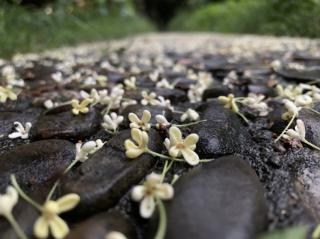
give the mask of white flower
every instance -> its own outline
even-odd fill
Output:
[[[104,115],[103,119],[103,123],[101,124],[104,129],[116,131],[121,123],[123,122],[124,118],[123,116],[119,116],[114,112],[113,111],[110,115],[106,114]]]
[[[304,94],[303,95],[299,95],[295,98],[295,102],[294,102],[296,106],[304,107],[309,106],[313,103],[313,100],[311,96]]]
[[[117,231],[113,231],[109,233],[105,236],[105,239],[127,239],[127,237],[122,233]]]
[[[198,113],[194,110],[190,108],[188,109],[187,110],[187,111],[182,114],[180,120],[183,122],[187,120],[188,119],[192,121],[197,121],[200,117]]]
[[[136,105],[137,103],[137,101],[132,99],[127,99],[129,100],[125,100],[121,103],[121,107],[124,108],[125,108],[130,105]]]
[[[42,215],[36,221],[33,228],[35,236],[39,238],[48,238],[49,234],[49,228],[52,235],[55,239],[63,239],[69,232],[69,228],[66,222],[60,217],[58,215],[62,213],[70,210],[74,208],[80,201],[80,197],[76,194],[69,194],[62,197],[55,201],[50,200],[45,203],[42,208]]]
[[[202,100],[203,92],[205,91],[206,87],[205,87],[200,83],[199,82],[196,84],[194,84],[189,87],[188,93],[188,97],[191,103],[200,102]]]
[[[169,153],[172,157],[176,158],[182,155],[186,162],[191,165],[193,166],[198,164],[200,160],[199,157],[194,151],[196,148],[196,143],[198,142],[199,138],[200,137],[196,134],[192,134],[188,135],[185,139],[182,138],[182,134],[179,128],[172,126],[169,130],[169,138],[171,139],[166,139],[164,143],[167,148],[169,149]]]
[[[104,105],[111,105],[111,108],[109,109],[115,109],[120,107],[120,104],[124,94],[124,89],[123,91],[122,85],[117,85],[116,87],[112,88],[110,95],[104,95],[101,99],[100,103]]]
[[[84,99],[83,101],[79,102],[79,100],[73,99],[71,102],[72,109],[72,113],[75,115],[79,115],[77,114],[81,113],[85,114],[89,112],[89,108],[88,106],[92,103],[92,99]]]
[[[58,72],[51,74],[51,78],[56,82],[59,83],[63,81],[63,76],[61,72]]]
[[[135,90],[137,88],[136,85],[136,77],[130,77],[129,79],[125,79],[124,81],[125,87],[127,90]]]
[[[82,98],[90,100],[92,103],[92,105],[95,105],[101,102],[103,98],[107,96],[108,95],[108,91],[106,90],[97,91],[96,89],[91,89],[91,91],[89,95],[86,91],[81,91],[80,94]]]
[[[29,136],[29,132],[32,126],[33,125],[29,122],[28,121],[25,125],[25,127],[19,122],[14,122],[16,132],[14,132],[8,135],[8,137],[12,139],[17,138],[27,139]]]
[[[171,104],[171,101],[168,99],[166,99],[162,96],[158,96],[158,100],[154,102],[154,104],[159,106],[167,108],[171,110],[174,110],[174,108]]]
[[[294,102],[291,101],[287,99],[284,99],[283,101],[284,105],[287,110],[288,111],[283,114],[282,115],[282,119],[285,120],[291,119],[292,117],[297,116],[298,116],[298,114],[301,109],[301,107],[297,107]]]
[[[6,86],[8,87],[4,87],[0,86],[0,101],[1,103],[5,103],[7,100],[8,99],[13,100],[13,101],[17,100],[17,95],[13,90],[12,86],[10,85]]]
[[[99,139],[95,141],[89,141],[83,144],[80,142],[76,144],[76,160],[81,162],[85,162],[90,154],[93,154],[103,147],[104,143]]]
[[[156,87],[159,88],[164,88],[173,89],[174,87],[174,85],[170,84],[167,79],[162,79],[161,81],[157,82]]]
[[[140,120],[138,117],[135,113],[129,113],[128,117],[131,123],[130,124],[130,128],[136,128],[141,129],[146,131],[150,129],[151,126],[150,126],[149,122],[151,118],[151,114],[150,111],[144,109],[142,117]]]
[[[236,103],[235,98],[233,94],[229,94],[226,98],[226,96],[219,96],[218,99],[220,101],[224,104],[224,107],[230,109],[234,112],[236,113],[239,112],[239,109]]]
[[[154,211],[155,207],[155,199],[156,197],[163,200],[168,200],[173,198],[174,194],[174,191],[173,186],[167,183],[163,183],[161,175],[154,173],[152,173],[146,177],[146,180],[143,185],[139,185],[134,187],[131,194],[133,200],[138,202],[141,201],[140,206],[140,215],[144,218],[150,218],[152,215]]]
[[[144,105],[156,105],[160,102],[155,98],[157,97],[156,93],[152,92],[149,95],[146,91],[142,91],[141,94],[143,98],[141,101],[141,104]]]
[[[259,94],[249,93],[247,97],[241,102],[246,105],[250,108],[254,110],[258,111],[260,116],[265,116],[269,113],[269,109],[267,104],[264,102],[263,101],[265,98],[265,96],[261,94]]]
[[[17,204],[18,200],[18,194],[15,188],[11,186],[8,186],[5,194],[0,194],[0,215],[5,216],[11,215],[13,207]]]
[[[296,123],[296,125],[294,130],[292,129],[287,130],[285,134],[284,133],[283,138],[290,140],[292,140],[305,141],[305,137],[306,133],[304,122],[302,120],[298,119]]]
[[[45,108],[47,109],[51,109],[55,107],[57,107],[60,105],[58,104],[60,103],[54,102],[51,100],[46,100],[44,103]]]
[[[155,116],[156,122],[157,120],[156,128],[160,129],[170,127],[171,125],[165,117],[166,116],[162,115],[159,114]]]
[[[8,85],[15,86],[23,87],[25,84],[24,80],[22,79],[17,79],[17,75],[14,67],[10,65],[7,65],[3,67],[1,71],[2,78],[5,80]]]
[[[133,141],[129,139],[125,140],[124,144],[125,146],[126,152],[126,156],[129,158],[136,158],[138,157],[145,152],[148,148],[149,137],[147,133],[136,128],[133,128],[131,131],[131,136],[134,141],[133,143]]]
[[[150,77],[151,81],[156,82],[158,79],[160,75],[159,70],[158,72],[157,70],[149,74],[149,79]]]

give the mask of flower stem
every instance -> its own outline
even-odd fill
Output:
[[[190,126],[195,125],[202,122],[206,122],[208,120],[200,120],[198,121],[197,121],[185,124],[178,124],[176,126],[176,124],[172,126],[181,127],[186,127]]]
[[[307,109],[319,115],[320,115],[320,112],[316,110],[313,110],[315,109],[308,107],[304,107]]]
[[[285,128],[280,135],[276,138],[274,142],[277,142],[289,128],[293,122],[296,117],[296,114],[294,114],[291,119],[287,126]]]
[[[315,149],[320,150],[320,148],[312,143],[308,141],[305,139],[303,140],[302,141],[302,142],[310,146]]]
[[[165,207],[162,201],[158,198],[156,198],[159,214],[159,223],[157,231],[155,236],[154,239],[164,239],[165,237],[166,232],[167,224],[166,212]]]
[[[47,201],[51,199],[54,193],[54,192],[59,184],[60,183],[60,179],[58,179],[54,184],[48,194],[46,200]],[[75,164],[79,162],[78,158],[77,160],[76,158],[75,160],[73,160],[71,164],[64,170],[63,175],[65,175],[67,173],[73,168]]]
[[[238,115],[248,124],[249,124],[249,120],[244,116],[246,115],[241,114],[243,113],[237,112]]]
[[[4,214],[4,216],[8,221],[9,222],[16,233],[19,239],[27,239],[27,236],[26,235],[21,228],[18,223],[15,219],[11,212],[7,214]]]
[[[166,160],[165,163],[161,176],[161,180],[162,178],[161,182],[163,182],[165,178],[165,176],[170,169],[174,162],[174,161],[171,160],[169,164],[168,162],[170,161]]]
[[[210,162],[216,160],[213,158],[211,159],[200,159],[199,162],[201,163],[205,163]]]
[[[29,197],[29,196],[25,194],[18,184],[16,180],[16,178],[14,174],[12,174],[11,177],[11,182],[12,184],[15,188],[19,194],[23,199],[29,203],[34,207],[40,211],[42,211],[42,207],[36,202]]]
[[[319,226],[318,224],[312,233],[312,237],[310,238],[314,239],[318,239],[320,236],[320,223]]]
[[[179,159],[171,157],[161,154],[160,154],[149,149],[148,150],[147,148],[146,153],[148,153],[156,157],[161,157],[159,158],[167,159],[179,162],[186,162],[182,159]]]
[[[104,114],[108,114],[113,104],[111,103],[109,104],[108,105],[105,109],[103,109],[101,113],[104,115]]]

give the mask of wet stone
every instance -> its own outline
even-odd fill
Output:
[[[320,115],[307,109],[302,109],[299,113],[299,114],[298,118],[302,120],[304,122],[306,129],[306,139],[316,145],[320,146]]]
[[[63,180],[62,190],[63,194],[71,192],[79,194],[81,198],[81,202],[75,211],[80,214],[92,214],[92,213],[107,209],[115,205],[122,196],[134,185],[140,182],[152,168],[156,162],[154,158],[147,154],[144,154],[136,159],[129,159],[125,157],[124,140],[131,138],[130,130],[124,130],[107,142],[102,149],[101,149],[83,164],[80,165],[73,174]],[[149,130],[149,148],[158,152],[162,149],[162,140],[159,135],[155,130]]]
[[[239,152],[240,148],[239,145],[242,145],[243,148],[249,140],[250,136],[246,129],[237,115],[229,110],[224,108],[222,104],[218,100],[214,100],[200,106],[197,109],[200,114],[201,119],[208,120],[205,122],[203,122],[191,127],[191,131],[199,135],[199,141],[197,144],[196,152],[203,158],[209,158],[214,156],[221,155],[230,154],[235,152]]]
[[[18,99],[14,101],[12,100],[7,100],[6,104],[0,103],[0,112],[22,112],[26,110],[31,107],[32,102],[30,97],[25,95],[18,95]]]
[[[219,158],[215,161],[193,169],[179,179],[175,185],[175,195],[174,199],[166,204],[167,219],[167,233],[165,238],[169,239],[182,238],[195,238],[200,239],[215,238],[255,239],[258,233],[262,231],[266,226],[266,209],[263,189],[255,173],[248,164],[236,157],[232,156]],[[150,228],[156,228],[157,224],[154,219]],[[155,232],[151,229],[150,238]]]
[[[37,138],[45,139],[54,138],[68,139],[77,140],[82,139],[93,134],[98,130],[100,121],[100,117],[99,113],[93,108],[86,114],[73,115],[70,108],[69,110],[68,106],[66,111],[58,112],[56,114],[50,113],[50,112],[39,117],[39,119],[37,123],[32,130],[32,134]],[[59,110],[56,107],[55,112]]]
[[[36,188],[44,184],[55,181],[62,173],[75,157],[75,145],[65,140],[43,140],[15,147],[14,149],[0,156],[0,178],[2,179],[0,183],[0,190],[4,190],[9,182],[10,174],[15,174],[20,185],[30,188]]]
[[[156,94],[159,96],[163,96],[166,99],[168,99],[172,102],[170,103],[175,103],[173,104],[184,102],[188,100],[188,98],[185,92],[181,90],[177,89],[158,88],[157,88],[156,90]]]
[[[133,239],[137,238],[137,233],[134,227],[128,218],[124,216],[119,212],[115,210],[111,210],[110,212],[98,214],[78,224],[77,223],[66,238],[67,239],[104,239],[107,234],[113,231],[117,231],[122,233],[128,238]]]
[[[320,69],[308,69],[300,70],[284,68],[279,68],[281,69],[276,70],[276,73],[288,79],[293,80],[300,82],[306,82],[314,80],[317,81],[320,77]]]

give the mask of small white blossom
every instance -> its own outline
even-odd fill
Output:
[[[160,102],[155,98],[157,97],[156,93],[152,92],[149,95],[146,91],[142,91],[141,94],[143,98],[141,101],[141,104],[144,105],[156,105]]]
[[[312,97],[306,94],[302,94],[304,95],[299,95],[296,97],[294,102],[296,106],[301,107],[305,107],[310,106],[313,102],[313,101]]]
[[[85,162],[88,159],[89,155],[93,154],[103,147],[104,143],[99,139],[95,141],[89,141],[83,144],[80,142],[76,144],[76,160],[81,162]]]
[[[51,109],[59,106],[60,104],[56,102],[54,102],[51,100],[46,100],[44,103],[45,108],[47,109]]]
[[[174,85],[170,84],[167,79],[162,79],[161,81],[157,82],[156,87],[158,88],[162,88],[173,89],[174,87]]]
[[[79,102],[79,100],[73,99],[71,102],[72,109],[72,113],[75,115],[79,115],[79,113],[81,113],[85,114],[89,112],[89,108],[88,106],[92,103],[92,99],[84,99],[83,101]]]
[[[224,104],[224,107],[232,110],[233,112],[238,113],[239,111],[239,109],[236,103],[236,102],[235,98],[233,94],[229,94],[226,98],[226,96],[219,96],[218,99],[220,101]]]
[[[263,101],[265,98],[265,96],[260,94],[249,93],[248,97],[245,98],[242,102],[242,103],[246,105],[250,108],[254,110],[258,111],[260,116],[265,116],[269,113],[269,109],[267,104],[264,102]]]
[[[187,111],[182,114],[180,120],[183,122],[187,120],[188,118],[191,121],[197,121],[200,117],[198,113],[194,110],[190,108],[188,109],[187,110]]]
[[[284,99],[283,101],[284,105],[287,110],[288,111],[283,114],[282,115],[282,119],[284,120],[288,120],[295,116],[298,116],[299,112],[301,109],[301,107],[297,107],[294,102],[291,101],[287,99]]]
[[[138,117],[135,113],[129,113],[128,117],[131,123],[130,124],[130,128],[136,128],[141,129],[146,131],[150,129],[150,127],[151,127],[149,122],[151,118],[151,114],[150,111],[144,109],[142,117],[140,120]]]
[[[58,72],[51,74],[51,78],[56,82],[59,83],[63,81],[63,76],[61,72]]]
[[[18,200],[18,193],[14,187],[10,186],[8,186],[5,194],[0,194],[0,215],[5,216],[5,217],[11,214],[12,212],[13,207],[17,204]]]
[[[171,104],[171,101],[168,99],[166,99],[162,96],[158,96],[158,100],[154,102],[155,104],[156,105],[167,108],[171,110],[174,110],[174,108]]]
[[[155,116],[156,122],[157,120],[156,128],[160,129],[170,127],[171,125],[168,121],[164,115],[161,115],[159,114]]]
[[[33,228],[35,236],[39,238],[49,238],[49,228],[52,235],[56,239],[61,239],[66,237],[69,232],[69,228],[67,224],[59,215],[60,214],[70,210],[74,208],[80,202],[80,197],[76,194],[69,194],[62,197],[55,201],[52,200],[46,201],[41,210],[42,214],[36,221]]]
[[[103,120],[102,127],[107,130],[111,130],[116,131],[121,123],[123,122],[124,118],[123,116],[119,116],[114,112],[110,113],[112,114],[105,114],[103,118]]]
[[[124,82],[124,83],[126,90],[135,90],[137,88],[136,85],[136,77],[130,77],[129,79],[125,79]]]
[[[282,137],[289,140],[294,140],[303,141],[305,140],[306,132],[304,122],[302,120],[298,119],[296,123],[295,129],[294,130],[292,129],[287,130],[285,134]]]
[[[117,85],[116,87],[112,88],[111,93],[108,95],[104,95],[101,99],[100,103],[104,105],[111,105],[111,108],[109,109],[114,109],[119,108],[124,94],[124,89],[123,91],[122,85]]]
[[[160,75],[159,70],[158,72],[157,70],[149,74],[149,79],[150,77],[151,81],[156,82],[158,79]]]
[[[13,90],[12,86],[10,85],[9,85],[5,87],[0,86],[0,102],[2,103],[6,103],[7,99],[9,99],[13,101],[17,100],[17,95]]]
[[[185,139],[182,138],[182,134],[179,128],[172,126],[169,130],[169,139],[166,139],[164,143],[166,147],[169,151],[170,156],[176,158],[182,155],[186,162],[191,165],[193,166],[199,164],[200,160],[199,157],[194,151],[196,148],[196,144],[199,140],[199,136],[198,135],[193,133],[193,134],[188,135]]]
[[[104,98],[108,96],[108,91],[106,90],[97,91],[96,89],[91,89],[91,91],[89,95],[86,91],[81,91],[80,94],[83,99],[87,99],[90,100],[92,105],[95,105],[101,102]]]
[[[127,99],[129,100],[123,100],[122,104],[121,102],[121,107],[124,108],[128,107],[130,105],[136,105],[138,102],[137,101],[132,99]]]
[[[169,200],[173,198],[174,194],[173,186],[167,183],[163,183],[161,175],[154,173],[152,173],[146,177],[146,180],[143,185],[139,185],[134,187],[131,194],[133,200],[139,202],[141,201],[140,206],[140,215],[144,218],[150,218],[155,210],[155,199],[156,197],[163,200]]]
[[[134,141],[133,141],[129,139],[125,140],[124,144],[125,146],[126,152],[125,152],[127,157],[132,159],[135,158],[139,157],[139,156],[147,151],[148,147],[149,137],[147,133],[136,128],[133,128],[131,131],[131,136]]]
[[[32,126],[33,125],[29,122],[26,123],[24,127],[20,122],[14,122],[14,124],[16,132],[14,132],[8,135],[8,137],[12,139],[17,138],[28,139],[30,130]]]

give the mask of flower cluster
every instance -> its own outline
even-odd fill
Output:
[[[76,158],[75,160],[82,162],[84,162],[88,159],[89,155],[93,154],[103,147],[104,143],[99,139],[95,141],[89,141],[83,144],[82,142],[77,143],[76,146]]]
[[[109,114],[105,114],[103,117],[103,123],[101,125],[106,131],[113,130],[111,131],[116,132],[120,124],[123,122],[124,118],[123,116],[118,115],[114,112],[113,112]]]
[[[258,112],[259,112],[259,116],[267,116],[270,110],[266,102],[262,101],[265,99],[265,96],[260,94],[260,95],[252,93],[249,93],[247,97],[242,100],[241,103]]]

